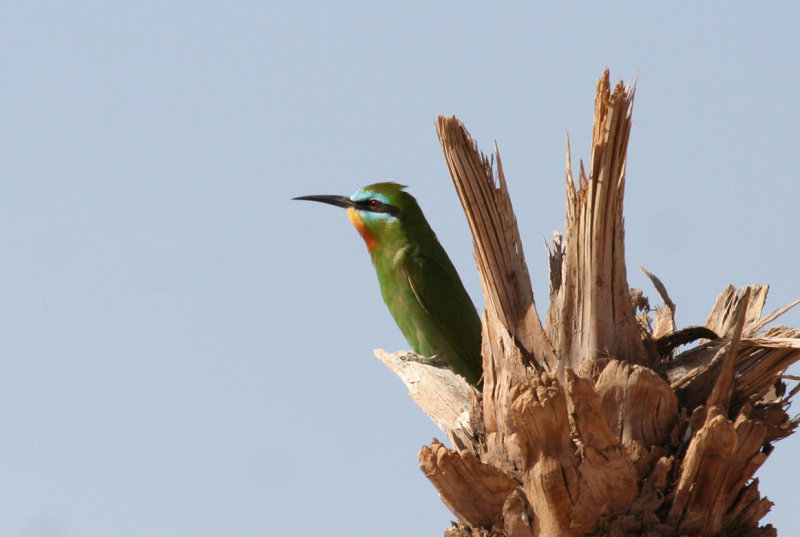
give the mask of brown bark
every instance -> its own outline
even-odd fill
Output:
[[[792,433],[797,424],[785,413],[794,390],[787,393],[783,375],[787,367],[800,358],[800,330],[768,325],[794,304],[763,316],[768,286],[727,287],[717,300],[704,327],[677,331],[674,305],[660,279],[646,271],[664,304],[652,313],[643,292],[628,289],[624,250],[623,203],[626,155],[634,90],[621,84],[611,89],[607,70],[598,82],[589,174],[581,164],[576,188],[567,145],[566,231],[555,236],[550,254],[550,303],[544,327],[539,320],[508,190],[497,150],[493,161],[482,155],[458,119],[440,117],[437,126],[446,161],[472,230],[486,308],[483,318],[484,390],[480,393],[453,373],[377,351],[378,356],[405,381],[415,402],[450,436],[453,450],[436,441],[420,451],[420,465],[458,521],[444,534],[450,537],[715,536],[776,536],[773,527],[758,525],[772,504],[760,494],[754,475],[772,449],[772,443]],[[694,346],[676,355],[675,347],[699,338]]]

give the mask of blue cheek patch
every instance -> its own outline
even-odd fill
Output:
[[[397,221],[396,217],[388,213],[377,213],[366,211],[359,211],[359,215],[364,223],[369,226],[371,224],[379,222],[393,221]]]

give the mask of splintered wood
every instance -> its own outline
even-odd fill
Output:
[[[577,368],[585,358],[606,352],[621,360],[635,362],[642,360],[645,355],[641,333],[632,308],[625,263],[623,217],[623,202],[627,145],[630,133],[634,90],[618,84],[611,93],[608,77],[604,76],[598,82],[589,177],[581,163],[578,191],[573,177],[569,144],[567,150],[566,194],[567,204],[565,228],[567,249],[558,258],[564,265],[559,271],[562,276],[561,282],[556,282],[547,316],[546,333],[556,348],[562,365]],[[560,250],[562,245],[553,245]]]
[[[497,162],[497,179],[495,179],[491,160],[479,152],[475,143],[456,118],[439,117],[437,127],[444,154],[473,235],[479,275],[486,300],[487,312],[498,320],[507,331],[517,337],[527,355],[543,366],[554,363],[553,350],[547,339],[536,311],[531,284],[519,234],[498,151],[494,155]]]
[[[550,248],[550,303],[544,327],[539,320],[510,197],[496,148],[493,161],[483,155],[458,119],[439,117],[437,128],[445,158],[472,232],[486,306],[483,321],[483,393],[452,372],[405,359],[404,353],[375,352],[406,383],[413,399],[451,439],[452,449],[436,441],[419,452],[420,466],[458,520],[444,535],[451,537],[651,537],[776,536],[776,529],[759,523],[772,504],[760,494],[754,474],[772,450],[772,443],[791,434],[798,424],[786,414],[793,391],[784,386],[786,368],[800,358],[800,330],[768,325],[796,303],[764,315],[768,286],[726,287],[711,310],[706,326],[675,330],[674,305],[660,279],[646,271],[663,303],[651,319],[648,298],[628,287],[624,251],[623,201],[627,144],[630,134],[634,90],[619,83],[612,90],[607,70],[598,81],[589,174],[581,164],[576,186],[567,145],[566,235],[557,234]],[[674,348],[699,339],[694,346],[678,354]]]

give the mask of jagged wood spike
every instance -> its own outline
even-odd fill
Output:
[[[669,333],[676,331],[677,327],[675,321],[675,317],[676,305],[669,296],[663,283],[657,276],[640,266],[639,268],[651,281],[662,299],[664,306],[656,309],[656,313],[652,337],[654,339],[664,336]]]
[[[611,92],[607,70],[598,82],[595,104],[595,115],[589,176],[581,163],[579,190],[575,188],[569,163],[567,173],[566,247],[561,270],[563,280],[548,310],[546,331],[565,366],[580,370],[581,361],[594,359],[603,353],[608,353],[621,360],[644,364],[649,358],[642,341],[641,332],[635,318],[628,287],[624,254],[623,202],[627,143],[630,131],[634,90],[619,83]]]
[[[464,127],[456,118],[439,116],[437,128],[444,156],[472,232],[477,262],[487,307],[495,310],[498,319],[532,359],[532,363],[546,369],[555,364],[553,349],[546,337],[536,310],[531,284],[520,238],[497,147],[494,154],[497,164],[497,177],[495,177],[491,160],[482,154]]]

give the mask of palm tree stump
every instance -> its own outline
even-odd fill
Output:
[[[626,155],[634,90],[619,83],[612,92],[607,69],[597,84],[592,150],[587,176],[582,163],[576,187],[567,143],[565,234],[556,234],[550,246],[550,303],[543,327],[537,310],[498,151],[490,159],[482,154],[458,119],[439,117],[437,128],[446,160],[472,232],[486,308],[483,318],[484,387],[482,393],[451,372],[406,359],[406,353],[375,352],[407,385],[411,396],[449,437],[452,449],[436,440],[419,451],[420,466],[458,521],[444,533],[448,537],[582,537],[776,536],[775,528],[758,524],[773,504],[760,494],[754,474],[778,440],[791,434],[798,423],[787,415],[790,399],[799,389],[787,393],[783,375],[787,367],[800,358],[800,330],[768,325],[794,304],[766,315],[762,313],[769,286],[727,287],[718,297],[704,327],[676,328],[674,305],[660,280],[646,271],[664,304],[652,310],[641,291],[629,289],[624,254],[623,203]],[[694,346],[676,355],[676,347],[694,342]]]

